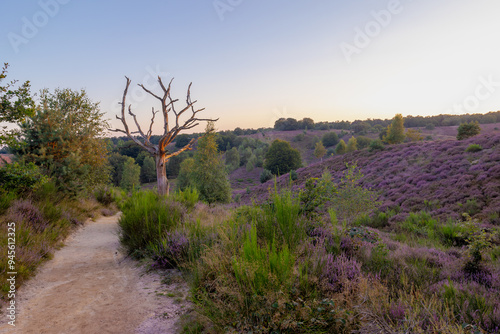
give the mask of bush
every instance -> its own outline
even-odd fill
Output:
[[[113,190],[107,187],[102,186],[97,188],[94,192],[94,196],[98,202],[105,206],[107,206],[114,202]]]
[[[472,144],[467,147],[466,152],[471,153],[473,153],[481,151],[483,149],[481,145],[477,144]]]
[[[358,136],[357,138],[356,136],[357,144],[357,145],[359,149],[363,149],[369,147],[370,143],[371,143],[372,139],[364,136]]]
[[[340,140],[340,141],[336,147],[335,149],[335,153],[339,155],[345,154],[347,150],[347,146],[344,140]]]
[[[260,177],[260,182],[263,183],[267,182],[269,180],[273,177],[273,175],[269,170],[265,169],[261,172]]]
[[[196,204],[199,200],[199,193],[196,188],[189,187],[182,190],[177,190],[174,195],[174,199],[178,202],[183,203],[181,204],[185,205],[188,210],[192,210]]]
[[[49,180],[48,176],[43,175],[41,170],[33,163],[25,164],[16,162],[11,164],[6,164],[4,167],[0,168],[0,187],[7,191],[12,192],[23,193],[35,190],[39,188]]]
[[[372,140],[369,146],[369,151],[372,152],[378,150],[384,150],[384,145],[382,141],[377,139],[378,140]]]
[[[324,134],[321,141],[325,147],[330,147],[334,146],[339,142],[339,138],[336,132],[330,132],[325,134]]]
[[[459,125],[458,130],[457,139],[460,140],[466,139],[477,135],[481,132],[481,129],[478,122],[476,121],[477,122],[463,123]]]
[[[289,143],[282,140],[276,139],[271,145],[268,151],[265,156],[266,157],[264,168],[269,170],[272,174],[277,175],[283,175],[294,169],[300,168],[302,164],[301,157],[299,151],[291,147]]]
[[[158,195],[150,191],[134,192],[131,197],[122,205],[122,216],[120,217],[119,224],[121,228],[120,235],[120,239],[122,243],[126,248],[129,254],[139,257],[143,256],[146,249],[149,244],[158,244],[162,237],[164,232],[172,230],[183,220],[184,212],[178,203],[160,198]]]

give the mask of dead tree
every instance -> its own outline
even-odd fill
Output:
[[[198,125],[200,121],[216,121],[219,119],[203,119],[195,117],[198,113],[204,110],[204,108],[195,110],[194,106],[197,101],[192,101],[190,95],[190,90],[192,83],[190,83],[187,92],[186,105],[179,112],[175,108],[175,104],[179,100],[171,98],[171,86],[173,79],[169,82],[168,87],[163,84],[162,79],[158,76],[158,82],[163,91],[163,96],[157,95],[140,84],[139,85],[143,90],[157,99],[161,102],[161,111],[163,116],[164,128],[163,134],[160,139],[157,145],[151,143],[152,130],[156,114],[160,111],[156,111],[152,107],[152,118],[147,132],[144,132],[139,124],[136,115],[132,112],[130,104],[128,107],[128,113],[133,119],[138,130],[131,133],[125,117],[126,97],[131,81],[127,76],[127,80],[121,104],[121,117],[115,116],[123,123],[124,129],[116,129],[111,131],[124,133],[133,141],[154,156],[156,163],[157,181],[158,195],[169,195],[169,185],[166,172],[166,164],[170,158],[175,156],[187,150],[191,150],[197,139],[193,138],[189,143],[175,152],[168,152],[167,147],[176,137],[182,131],[193,128]],[[191,112],[191,116],[185,121],[180,120],[181,116],[187,111]],[[176,117],[170,119],[169,116]],[[175,126],[172,121],[175,120]]]

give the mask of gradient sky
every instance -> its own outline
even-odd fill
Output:
[[[133,85],[140,83],[158,91],[152,76],[159,74],[166,80],[175,77],[173,95],[184,101],[188,83],[193,81],[192,98],[198,100],[198,106],[207,108],[202,116],[220,118],[217,129],[271,127],[279,117],[310,117],[317,121],[327,121],[393,117],[395,113],[418,115],[481,113],[500,110],[500,19],[500,2],[496,0],[345,1],[323,0],[188,0],[152,1],[2,0],[0,4],[0,61],[10,63],[9,79],[30,80],[34,91],[44,88],[85,88],[93,101],[101,101],[101,109],[117,128],[120,123],[114,119],[125,84],[124,75],[130,76]],[[135,85],[128,100],[147,127],[152,105],[158,108],[157,101],[147,99]]]

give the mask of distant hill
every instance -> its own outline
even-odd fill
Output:
[[[298,189],[309,177],[320,177],[324,170],[329,170],[335,180],[339,180],[346,168],[345,163],[356,163],[364,175],[360,185],[379,191],[383,210],[396,207],[400,207],[400,213],[393,220],[403,219],[409,212],[417,212],[424,209],[431,212],[434,217],[445,221],[449,218],[458,218],[464,212],[469,212],[474,217],[493,223],[500,224],[500,132],[495,130],[463,141],[454,139],[435,141],[422,141],[389,146],[383,151],[370,152],[366,149],[327,159],[297,170],[298,180],[294,182],[293,189]],[[273,181],[253,187],[249,192],[239,190],[234,193],[241,194],[241,203],[249,203],[253,200],[262,201],[266,199],[269,187]],[[471,144],[479,144],[484,149],[475,153],[469,153],[465,150]],[[277,178],[278,186],[283,187],[289,183],[289,174]],[[456,135],[456,131],[447,131],[437,128],[441,136]]]

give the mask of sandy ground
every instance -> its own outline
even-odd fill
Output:
[[[118,233],[117,216],[100,218],[95,222],[89,222],[65,241],[66,246],[56,252],[52,260],[42,266],[36,276],[21,288],[16,298],[16,304],[19,308],[16,318],[16,327],[9,326],[4,313],[0,320],[0,333],[55,333],[59,334],[128,333],[177,333],[176,323],[181,314],[187,311],[189,304],[185,300],[188,288],[176,272],[166,272],[160,276],[158,273],[147,273],[132,260],[121,254]]]

